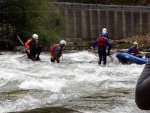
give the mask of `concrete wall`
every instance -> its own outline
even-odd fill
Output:
[[[138,7],[132,6],[134,7],[125,6],[121,6],[97,5],[90,5],[84,4],[83,7],[85,8],[80,7],[76,7],[81,5],[77,4],[75,8],[75,5],[73,4],[66,5],[65,3],[65,8],[63,9],[64,13],[64,17],[68,20],[68,24],[66,24],[65,33],[65,37],[69,40],[85,41],[86,40],[95,40],[97,37],[99,32],[101,32],[104,27],[108,29],[109,37],[112,39],[121,39],[130,36],[137,35],[141,35],[149,32],[150,28],[150,11],[149,7]]]

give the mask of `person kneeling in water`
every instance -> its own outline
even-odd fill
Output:
[[[62,51],[64,46],[66,45],[66,41],[62,40],[61,39],[60,44],[54,44],[51,48],[50,54],[51,56],[51,60],[50,58],[51,62],[53,62],[57,61],[57,63],[60,63],[60,58],[62,55]]]
[[[26,50],[27,48],[26,52],[29,59],[36,60],[40,60],[40,58],[39,57],[42,50],[42,44],[41,46],[38,40],[38,35],[37,34],[33,34],[32,37],[33,38],[28,39],[26,43],[25,44]]]
[[[150,110],[150,59],[147,64],[145,66],[137,82],[135,93],[135,101],[138,107],[143,110]]]

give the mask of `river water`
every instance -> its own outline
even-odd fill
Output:
[[[123,65],[119,63],[115,56],[115,54],[108,58],[108,62],[106,67],[100,66],[99,67],[97,63],[98,57],[96,53],[85,51],[73,51],[75,52],[65,53],[61,59],[61,63],[59,64],[50,62],[50,56],[48,52],[42,53],[41,56],[41,61],[32,61],[26,58],[25,53],[17,52],[0,52],[0,113],[14,112],[27,110],[36,108],[49,107],[59,107],[72,109],[84,113],[144,113],[148,113],[148,111],[143,111],[137,108],[134,98],[134,92],[136,83],[138,78],[144,67],[144,65],[130,64],[132,65]]]

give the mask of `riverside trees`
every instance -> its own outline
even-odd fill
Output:
[[[39,36],[39,40],[46,45],[48,45],[60,39],[60,37],[62,37],[61,33],[64,25],[64,20],[61,14],[60,10],[55,9],[51,4],[52,3],[48,0],[2,0],[4,1],[0,3],[0,21],[1,19],[0,24],[0,39],[11,40],[16,43],[17,41],[19,45],[20,44],[16,36],[19,35],[23,41],[32,36],[33,33],[37,33]]]

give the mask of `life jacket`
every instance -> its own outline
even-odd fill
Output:
[[[50,54],[54,56],[55,49],[58,45],[59,47],[59,44],[53,44],[53,46],[51,48]],[[61,57],[62,55],[62,47],[60,45],[61,48],[57,55],[57,57]]]
[[[98,41],[97,46],[105,46],[106,47],[107,46],[106,39],[104,36],[102,36],[98,38]]]
[[[138,53],[138,49],[134,47],[133,46],[131,53],[133,53],[137,55]]]
[[[29,48],[30,46],[30,50],[35,50],[36,48],[36,42],[32,40],[34,39],[30,38],[29,41],[30,39]]]

